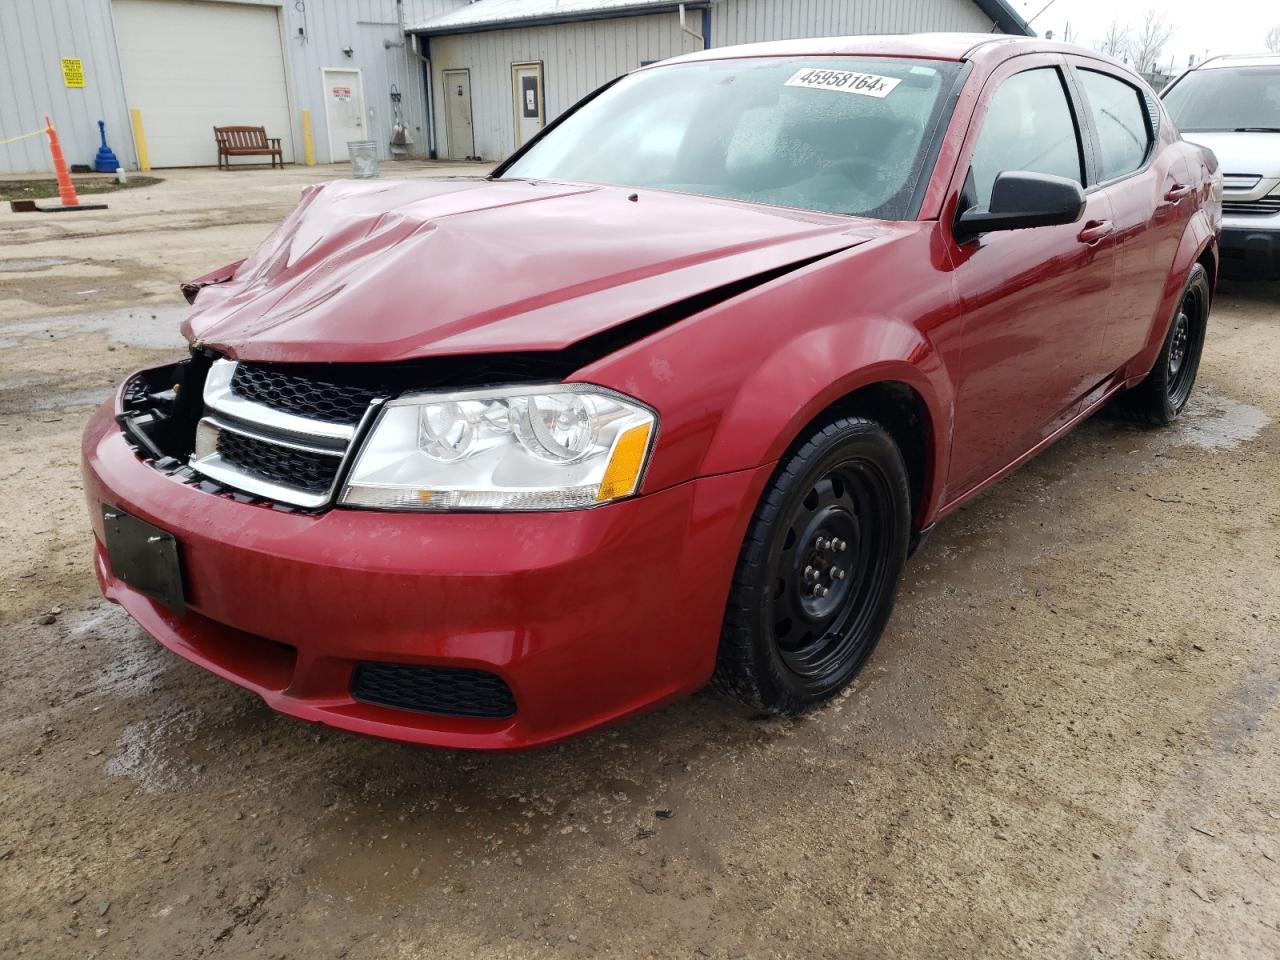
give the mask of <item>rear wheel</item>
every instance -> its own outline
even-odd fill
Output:
[[[1160,354],[1147,377],[1137,386],[1117,398],[1117,408],[1131,419],[1144,424],[1160,426],[1172,422],[1186,405],[1197,377],[1207,325],[1211,297],[1207,272],[1198,262],[1192,268],[1177,307]]]
[[[745,704],[773,713],[795,714],[815,706],[844,689],[869,657],[889,617],[907,552],[910,529],[910,500],[907,472],[898,448],[882,426],[864,418],[844,417],[820,427],[782,462],[758,504],[739,558],[726,613],[713,683]]]

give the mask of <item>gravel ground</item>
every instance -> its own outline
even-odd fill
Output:
[[[548,751],[501,757],[444,753],[358,738],[275,715],[250,695],[168,654],[96,594],[78,464],[78,436],[92,408],[127,371],[179,353],[177,282],[244,254],[290,208],[300,185],[339,171],[167,172],[165,183],[111,196],[109,211],[54,217],[0,213],[0,797],[0,954],[9,957],[803,957],[1267,958],[1280,956],[1280,429],[1280,286],[1224,284],[1214,309],[1200,387],[1176,427],[1148,433],[1100,416],[946,521],[912,562],[890,630],[857,685],[835,704],[801,720],[758,720],[707,694]],[[414,164],[410,176],[458,172]]]

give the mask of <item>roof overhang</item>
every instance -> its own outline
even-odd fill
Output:
[[[715,0],[686,0],[682,3],[675,0],[493,0],[486,2],[478,2],[455,8],[421,23],[405,26],[405,33],[427,36],[474,33],[524,27],[550,25],[675,12],[683,6],[687,10],[706,10]],[[1034,32],[1008,0],[970,0],[1006,34],[1018,36],[1035,36]]]
[[[1035,32],[1026,21],[1013,7],[1007,0],[973,0],[977,7],[997,25],[1004,33],[1019,36],[1036,36]]]
[[[433,36],[482,32],[533,26],[542,26],[676,12],[683,6],[687,10],[704,10],[710,7],[712,0],[686,0],[682,3],[675,0],[632,0],[618,3],[558,3],[553,6],[545,3],[507,4],[511,9],[510,14],[502,10],[486,16],[482,4],[477,3],[450,11],[419,24],[405,26],[405,33]]]

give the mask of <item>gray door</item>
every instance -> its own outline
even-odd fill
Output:
[[[544,125],[543,105],[544,101],[544,93],[542,87],[542,62],[534,63],[513,64],[512,69],[513,99],[515,106],[515,146],[519,148],[539,133]]]
[[[472,120],[470,75],[468,69],[443,71],[447,133],[447,151],[450,159],[466,159],[475,156],[474,135]]]

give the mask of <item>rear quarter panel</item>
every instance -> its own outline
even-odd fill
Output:
[[[1131,386],[1149,373],[1159,353],[1192,266],[1198,261],[1204,262],[1208,270],[1211,287],[1216,286],[1218,259],[1218,237],[1221,227],[1222,174],[1213,152],[1182,139],[1166,116],[1167,130],[1172,142],[1167,149],[1177,158],[1178,168],[1195,189],[1185,202],[1191,204],[1170,260],[1162,292],[1153,315],[1149,317],[1137,348],[1125,369],[1126,382]]]

